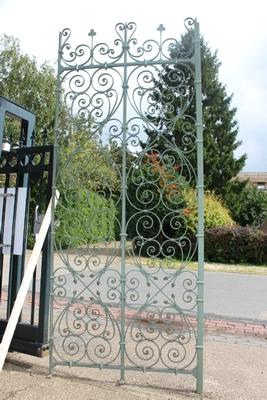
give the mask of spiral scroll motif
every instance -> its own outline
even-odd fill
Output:
[[[176,52],[174,61],[181,58],[185,59],[193,56],[193,38],[188,49],[185,51],[177,52],[178,42],[177,38],[163,38],[162,33],[165,29],[161,24],[158,28],[159,36],[158,40],[152,39],[148,39],[140,43],[136,37],[136,25],[133,21],[128,23],[118,23],[115,27],[116,37],[112,44],[102,42],[96,43],[97,34],[92,28],[88,35],[90,40],[86,43],[77,45],[75,48],[70,44],[71,35],[71,31],[67,28],[61,32],[61,62],[63,67],[67,69],[75,68],[77,70],[89,65],[100,66],[104,68],[111,64],[115,65],[123,61],[124,51],[124,45],[129,59],[133,61],[141,61],[146,60],[155,63],[159,61],[169,60],[173,60],[173,51]],[[185,22],[186,31],[190,31],[194,25],[194,20],[188,18]],[[128,36],[125,43],[125,33]]]
[[[158,368],[163,367],[173,370],[186,369],[191,365],[195,357],[195,350],[196,340],[193,327],[188,319],[175,307],[168,306],[161,308],[152,306],[144,311],[137,312],[129,324],[126,333],[126,343],[130,343],[126,348],[126,354],[130,363],[145,370],[157,366]]]
[[[75,363],[82,362],[90,360],[91,363],[100,364],[104,362],[107,364],[113,362],[118,358],[119,352],[118,340],[119,332],[119,328],[116,322],[112,318],[109,309],[102,304],[93,301],[89,302],[78,300],[65,305],[64,310],[56,321],[55,328],[58,333],[57,339],[56,354],[59,360],[69,360]]]
[[[156,66],[137,67],[132,70],[129,77],[129,83],[134,82],[133,86],[130,84],[129,100],[137,115],[147,123],[150,129],[155,129],[159,126],[168,130],[174,129],[181,120],[184,125],[182,131],[188,134],[190,123],[192,126],[190,130],[193,134],[194,126],[194,121],[186,114],[186,110],[193,100],[194,94],[192,83],[192,68],[188,65],[183,65],[180,67],[169,67],[164,70]]]

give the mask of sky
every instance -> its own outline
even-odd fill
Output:
[[[184,32],[183,22],[186,17],[198,18],[201,32],[211,49],[218,51],[218,57],[222,64],[220,70],[220,81],[226,85],[227,94],[233,94],[232,106],[237,108],[237,117],[239,129],[238,140],[243,141],[236,152],[236,156],[247,153],[247,159],[244,171],[267,171],[267,27],[266,20],[267,14],[264,0],[257,0],[246,2],[225,0],[220,2],[213,0],[166,0],[161,2],[154,0],[96,0],[92,1],[88,0],[0,0],[0,35],[5,34],[11,35],[19,39],[22,51],[30,55],[35,56],[39,64],[48,61],[56,67],[58,40],[58,32],[67,27],[71,29],[75,42],[79,44],[87,40],[87,34],[92,27],[96,30],[98,39],[108,41],[115,38],[114,27],[116,23],[133,21],[137,23],[137,36],[142,39],[157,37],[156,32],[157,26],[162,23],[166,28],[166,36],[179,38],[180,34]]]

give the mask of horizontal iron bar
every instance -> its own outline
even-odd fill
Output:
[[[119,365],[101,364],[101,368],[99,363],[94,365],[85,363],[78,363],[72,362],[71,366],[74,367],[82,367],[100,369],[102,370],[107,369],[120,370],[122,369],[130,371],[137,371],[144,372],[144,367],[126,366],[122,367]],[[160,368],[145,368],[145,373],[149,372],[172,373],[176,375],[179,374],[184,374],[196,376],[196,370],[195,368],[191,370],[176,369]],[[61,366],[68,366],[69,368],[70,363],[68,362],[60,361],[58,362],[52,363],[52,368],[58,365]]]
[[[25,340],[21,338],[14,337],[11,343],[9,350],[11,352],[18,352],[26,354],[37,357],[43,357],[47,354],[45,353],[48,349],[48,344],[42,342]]]
[[[104,69],[122,67],[127,67],[150,66],[161,65],[190,64],[194,64],[194,58],[190,58],[192,59],[179,59],[171,60],[145,61],[147,60],[141,61],[136,61],[128,62],[124,64],[123,62],[118,63],[114,62],[115,63],[91,64],[80,65],[76,64],[75,66],[69,66],[65,67],[61,65],[59,67],[59,74],[60,74],[65,71],[77,71],[91,69],[99,69],[103,68]]]
[[[46,171],[50,171],[52,167],[52,163],[53,162],[49,161],[49,164],[39,164],[37,165],[29,164],[22,166],[23,165],[18,165],[18,163],[13,167],[9,165],[7,165],[2,168],[0,166],[0,174],[12,174],[10,173],[16,174],[21,173],[19,174],[33,173],[37,174]]]
[[[5,247],[11,247],[11,245],[7,244],[1,244],[0,242],[0,248]]]
[[[46,153],[53,152],[53,145],[47,145],[41,146],[43,145],[39,145],[37,146],[29,147],[25,147],[19,148],[15,150],[16,154],[23,155],[28,155]]]
[[[0,197],[15,197],[15,194],[11,193],[0,193]]]

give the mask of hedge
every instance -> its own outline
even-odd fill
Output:
[[[267,264],[267,234],[263,233],[261,230],[249,227],[233,226],[235,227],[222,227],[207,229],[205,233],[205,257],[206,261],[209,261],[225,263],[239,263],[262,264]]]

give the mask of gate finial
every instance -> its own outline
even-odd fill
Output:
[[[91,29],[88,34],[88,36],[92,37],[96,36],[96,33],[94,29]]]
[[[163,24],[160,24],[157,29],[157,31],[162,32],[166,30],[166,29]]]

